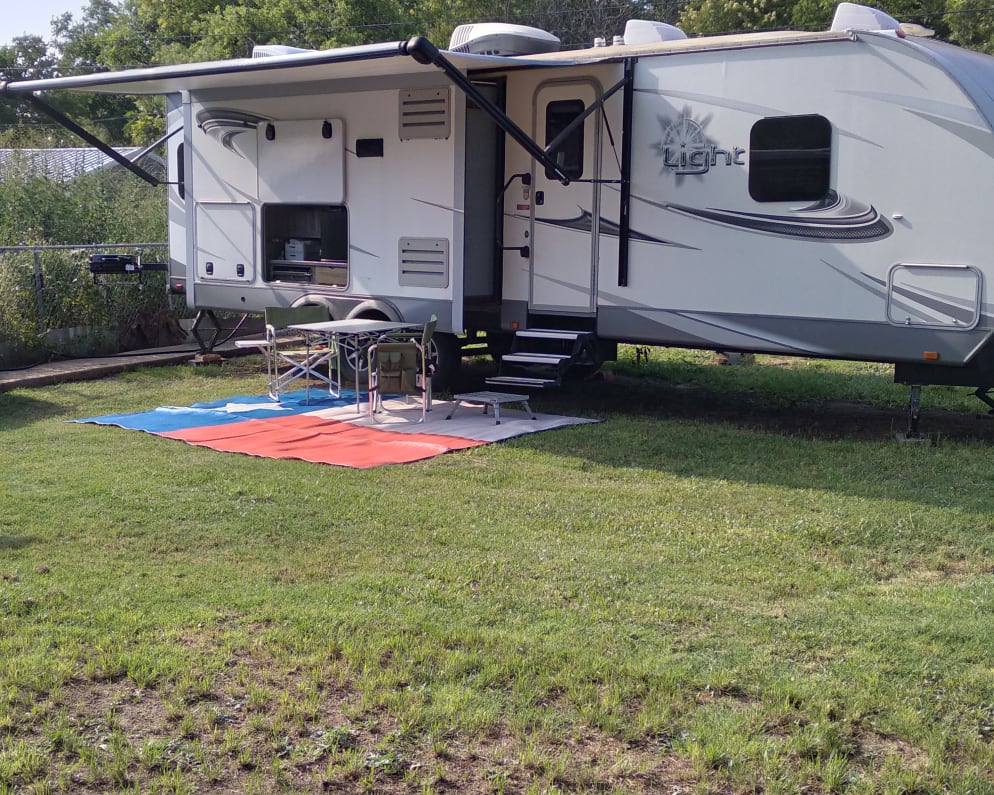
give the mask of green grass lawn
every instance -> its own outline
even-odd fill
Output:
[[[744,367],[713,367],[703,354],[655,351],[645,366],[625,351],[610,380],[535,397],[533,408],[595,416],[603,422],[530,436],[412,464],[361,471],[225,454],[115,428],[68,424],[65,420],[263,391],[257,359],[237,360],[219,368],[170,367],[0,396],[0,792],[105,792],[666,793],[687,792],[994,793],[994,455],[988,442],[941,438],[937,445],[899,445],[889,433],[787,435],[748,421],[748,411],[804,411],[829,400],[899,407],[908,397],[881,366],[763,359]],[[742,403],[745,422],[666,415],[658,406],[678,388],[701,399]],[[974,413],[984,408],[964,390],[925,390],[925,409]]]

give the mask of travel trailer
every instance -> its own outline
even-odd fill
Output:
[[[438,316],[437,353],[442,371],[453,367],[461,344],[484,338],[527,376],[527,341],[584,340],[569,357],[596,366],[619,342],[892,362],[902,383],[973,385],[983,399],[994,382],[994,260],[987,194],[994,182],[994,58],[907,33],[896,21],[874,9],[843,3],[829,32],[781,32],[690,38],[668,25],[633,20],[622,35],[584,50],[560,51],[555,36],[521,26],[488,24],[458,28],[445,52],[423,38],[321,51],[268,47],[245,59],[6,83],[2,93],[49,108],[41,95],[50,90],[165,95],[168,111],[170,283],[194,308],[258,312],[271,305],[327,304],[335,318],[367,317],[420,322]]]

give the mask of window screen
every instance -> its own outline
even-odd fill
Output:
[[[820,200],[828,193],[830,186],[831,147],[831,124],[825,117],[818,115],[763,118],[752,127],[750,138],[749,177],[749,194],[758,202]]]
[[[560,145],[551,153],[567,178],[575,180],[582,176],[583,168],[584,137],[583,133],[584,123],[580,123]],[[549,103],[546,109],[546,128],[545,145],[547,146],[574,120],[584,112],[585,106],[582,100],[562,100]],[[558,179],[557,175],[547,167],[545,176],[549,179]]]

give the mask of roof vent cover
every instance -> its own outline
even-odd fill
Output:
[[[687,39],[686,33],[676,26],[667,23],[645,20],[632,19],[627,21],[624,32],[624,44],[631,45],[648,44],[669,41]]]
[[[898,21],[879,9],[848,2],[843,2],[838,5],[831,28],[832,31],[845,31],[849,30],[864,31],[900,31],[901,27]]]
[[[559,51],[561,43],[559,38],[545,31],[531,27],[506,23],[476,23],[458,26],[453,32],[448,48],[450,52],[505,56],[513,56],[554,52]]]

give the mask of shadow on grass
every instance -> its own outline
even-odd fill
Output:
[[[763,366],[736,373],[739,368],[718,368],[682,363],[632,375],[627,367],[620,374],[604,373],[589,380],[566,383],[562,388],[533,394],[531,405],[538,411],[606,419],[615,416],[636,417],[703,422],[815,440],[893,441],[897,433],[908,431],[909,419],[906,402],[893,403],[895,398],[907,399],[908,388],[893,385],[877,374],[849,374],[796,372]],[[959,411],[928,407],[921,409],[920,430],[936,439],[952,441],[974,441],[994,445],[994,422],[977,400],[977,411]],[[494,369],[475,363],[466,369],[453,391],[483,388],[484,380]],[[884,393],[892,400],[888,403],[858,397]]]
[[[0,432],[26,426],[48,418],[62,414],[65,409],[59,403],[39,398],[33,394],[22,392],[15,392],[0,393]]]
[[[606,467],[645,469],[677,475],[799,489],[812,489],[868,499],[893,499],[944,508],[953,507],[986,516],[990,514],[994,474],[985,463],[987,456],[980,446],[994,446],[994,423],[984,415],[934,409],[922,413],[921,427],[938,446],[898,443],[894,434],[908,430],[907,409],[844,400],[775,402],[768,395],[662,382],[656,379],[619,376],[602,380],[592,380],[533,395],[531,405],[536,411],[601,419],[601,424],[523,437],[513,443],[548,454],[576,458]],[[953,446],[946,442],[972,443]]]
[[[37,538],[33,536],[29,536],[7,535],[0,531],[0,550],[17,550],[31,545],[35,543]]]

